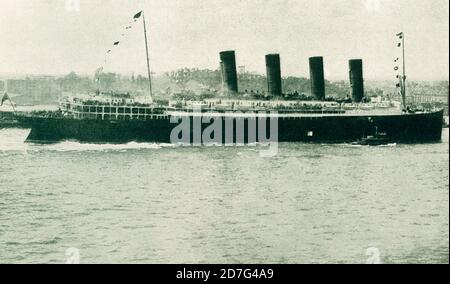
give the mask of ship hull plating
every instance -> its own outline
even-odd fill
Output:
[[[309,142],[330,143],[351,142],[370,135],[374,135],[376,131],[385,133],[390,141],[407,143],[416,142],[437,142],[441,140],[443,111],[436,112],[398,115],[344,115],[279,117],[275,119],[266,119],[265,127],[259,127],[259,121],[256,125],[249,117],[233,118],[232,130],[233,142],[240,142],[238,132],[242,131],[244,135],[244,143],[253,142],[253,137],[265,136],[269,141],[288,142]],[[171,143],[171,134],[173,130],[181,121],[181,116],[171,120],[169,115],[143,121],[137,120],[129,121],[58,118],[26,117],[22,118],[24,124],[32,129],[26,141],[38,143],[50,143],[69,140],[92,143],[115,143],[144,142]],[[212,123],[202,123],[200,128],[194,129],[195,119],[191,116],[183,117],[189,119],[189,142],[199,142],[194,138],[200,130],[201,134]],[[230,125],[223,120],[221,129],[222,135],[214,133],[211,137],[218,135],[224,144],[231,141],[225,141]],[[270,123],[277,123],[277,133],[271,133]],[[248,134],[255,130],[257,124],[255,135]],[[177,138],[181,136],[176,134]]]

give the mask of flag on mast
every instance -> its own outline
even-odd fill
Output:
[[[133,18],[134,20],[138,20],[136,19],[140,18],[141,14],[142,16],[142,11],[141,11],[137,13],[136,13]]]

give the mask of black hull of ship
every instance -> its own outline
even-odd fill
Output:
[[[15,118],[14,112],[9,112],[11,111],[6,112],[0,111],[0,129],[7,128],[21,128],[22,126],[19,121]]]
[[[305,142],[332,143],[351,142],[376,133],[376,131],[385,133],[390,142],[411,143],[420,143],[437,142],[441,141],[443,115],[443,111],[400,115],[358,115],[312,116],[282,117],[278,118],[278,142]],[[76,141],[88,143],[117,143],[142,142],[171,143],[170,136],[173,128],[179,123],[170,123],[170,115],[143,121],[137,120],[129,121],[58,118],[28,117],[23,117],[21,122],[32,129],[26,142],[41,143],[53,143],[63,141]],[[248,119],[244,118],[245,132],[247,133]],[[223,133],[222,137],[225,137],[225,123],[223,123]],[[210,124],[202,124],[202,130],[206,128]],[[269,137],[269,127],[267,122],[267,137]],[[247,134],[243,142],[247,142]]]

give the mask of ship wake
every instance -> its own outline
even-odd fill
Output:
[[[58,151],[125,151],[130,150],[153,149],[157,149],[174,147],[174,145],[165,143],[160,143],[138,142],[131,142],[124,144],[118,144],[106,143],[102,144],[92,143],[84,143],[73,141],[63,141],[55,144],[46,145],[42,146],[49,150]]]

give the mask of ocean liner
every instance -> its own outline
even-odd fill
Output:
[[[238,99],[244,97],[239,91],[234,50],[219,53],[224,97],[197,101],[175,101],[163,106],[153,101],[152,85],[144,14],[143,10],[134,16],[134,21],[142,17],[146,49],[148,76],[148,95],[142,98],[127,94],[102,93],[98,89],[95,94],[70,96],[61,100],[59,110],[54,112],[23,114],[16,118],[32,129],[26,142],[43,143],[50,143],[68,140],[93,143],[155,142],[169,143],[206,144],[210,142],[229,144],[263,142],[291,142],[295,141],[328,143],[356,141],[366,137],[375,135],[377,131],[384,133],[385,141],[406,143],[415,142],[438,142],[441,138],[443,110],[414,111],[406,105],[406,80],[403,47],[403,74],[397,75],[402,101],[397,107],[390,102],[364,102],[364,85],[362,59],[349,59],[350,98],[346,101],[325,101],[325,86],[323,57],[309,57],[311,93],[315,96],[316,101],[290,101],[281,99],[283,94],[279,54],[266,54],[267,86],[267,94],[271,99],[262,101],[258,100]],[[404,36],[401,32],[397,36],[400,41],[399,45],[404,46]]]

